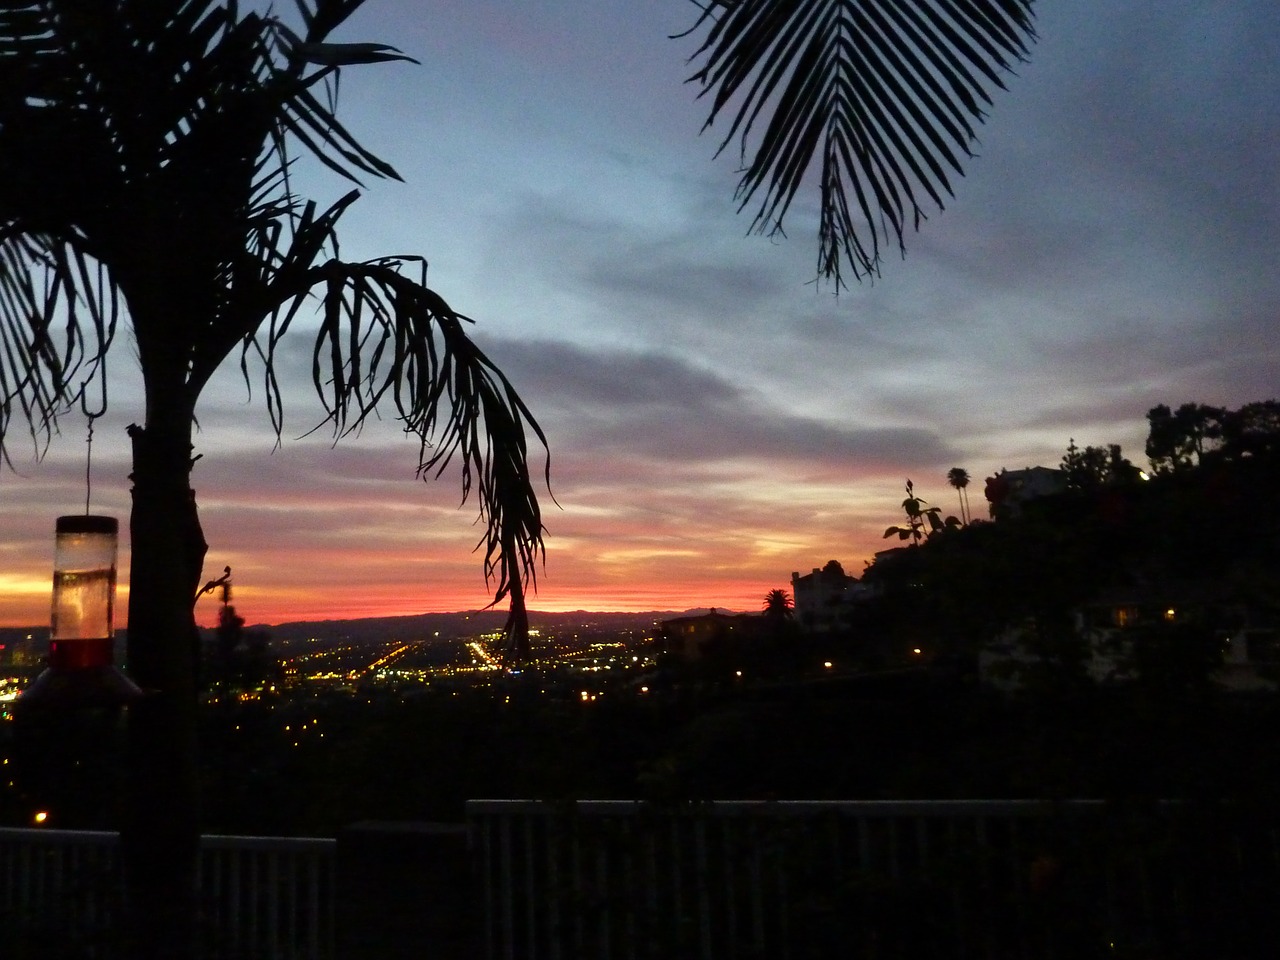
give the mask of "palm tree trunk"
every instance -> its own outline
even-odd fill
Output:
[[[129,708],[126,760],[127,776],[122,814],[122,848],[125,872],[125,932],[131,957],[153,960],[163,957],[184,960],[195,955],[196,873],[199,838],[198,777],[196,732],[198,635],[192,610],[206,548],[190,484],[192,412],[178,383],[172,403],[148,403],[147,427],[130,426],[133,454],[128,659],[131,676],[144,692],[142,700]]]

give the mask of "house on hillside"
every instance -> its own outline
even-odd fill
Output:
[[[838,561],[832,559],[822,568],[814,568],[811,573],[803,575],[793,571],[791,578],[795,617],[805,630],[812,633],[837,633],[851,628],[853,606],[870,595],[872,588],[859,582],[857,578],[846,574]]]
[[[758,638],[764,629],[764,619],[761,615],[720,613],[713,607],[707,614],[682,617],[660,622],[657,639],[660,652],[673,654],[686,661],[695,661],[701,659],[717,646],[748,643]]]
[[[989,503],[990,513],[993,519],[1015,518],[1021,514],[1024,504],[1038,498],[1062,493],[1067,490],[1068,478],[1066,472],[1059,468],[1036,466],[1012,471],[1004,469],[994,476],[986,479],[984,494]]]
[[[1076,609],[1072,615],[1072,634],[1080,644],[1075,651],[1088,678],[1102,684],[1134,681],[1139,641],[1161,637],[1161,629],[1198,625],[1208,633],[1201,633],[1216,649],[1179,649],[1160,654],[1170,669],[1195,669],[1194,659],[1221,654],[1221,662],[1209,675],[1218,686],[1237,691],[1277,689],[1276,677],[1280,677],[1280,625],[1272,615],[1204,588],[1186,584],[1181,589],[1140,587],[1109,591]],[[979,677],[984,684],[1006,690],[1019,688],[1027,670],[1046,661],[1035,648],[1036,624],[1031,621],[1009,629],[982,650],[979,657]],[[1176,634],[1171,628],[1166,635],[1172,644]]]

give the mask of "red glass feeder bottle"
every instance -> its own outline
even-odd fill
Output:
[[[139,699],[143,692],[114,665],[114,607],[117,572],[118,523],[115,518],[89,515],[60,516],[56,523],[51,629],[48,666],[16,700],[23,711],[56,710],[123,706]]]
[[[113,663],[114,611],[117,573],[118,523],[115,517],[79,515],[58,517],[56,526],[49,666],[55,670],[73,670],[109,667]]]

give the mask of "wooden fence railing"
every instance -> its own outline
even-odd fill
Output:
[[[466,825],[356,824],[337,839],[204,836],[199,877],[203,955],[211,960],[330,960],[486,957],[490,960],[889,960],[1072,960],[1090,957],[1240,960],[1275,957],[1280,927],[1280,813],[1184,803],[1116,804],[1097,802],[727,802],[660,805],[626,802],[471,801]],[[111,958],[110,939],[119,884],[116,834],[0,828],[0,955]]]

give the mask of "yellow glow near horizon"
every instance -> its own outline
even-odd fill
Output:
[[[51,595],[52,572],[43,578],[24,574],[0,574],[0,593],[7,598],[12,598],[18,596]]]

